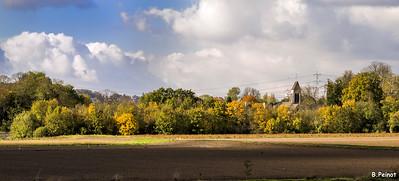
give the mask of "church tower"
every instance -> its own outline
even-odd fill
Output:
[[[301,89],[299,84],[296,80],[291,90],[291,94],[290,99],[291,104],[295,105],[299,105],[301,102]]]

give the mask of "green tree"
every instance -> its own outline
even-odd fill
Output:
[[[208,119],[209,117],[206,110],[202,107],[191,108],[187,113],[190,121],[190,133],[199,134],[209,133],[207,129],[206,131],[206,125],[209,121]]]
[[[169,103],[174,107],[182,106],[180,105],[185,101],[185,105],[190,104],[188,105],[194,106],[199,100],[199,98],[195,96],[194,92],[190,90],[177,89],[175,90],[171,88],[161,88],[154,91],[145,94],[140,98],[140,102],[146,104],[150,102],[155,102],[158,104]]]
[[[209,133],[215,134],[228,133],[229,130],[227,125],[228,119],[227,111],[227,107],[226,103],[222,100],[215,100],[214,105],[214,107],[210,108],[207,111],[208,116],[209,114],[209,120],[206,125],[205,128],[206,132]]]
[[[37,126],[36,119],[34,115],[30,112],[28,111],[26,111],[19,114],[13,119],[13,124],[12,122],[10,134],[11,138],[16,139],[24,138],[33,136],[33,132]]]
[[[47,128],[49,136],[53,136],[64,135],[73,134],[74,132],[74,128],[73,130],[74,124],[74,120],[75,120],[72,112],[69,108],[65,107],[57,106],[53,111],[46,116],[45,121],[45,127]]]
[[[31,111],[36,117],[40,124],[41,125],[45,124],[44,123],[45,118],[47,115],[47,114],[51,112],[59,105],[57,100],[53,99],[54,100],[45,101],[47,100],[40,100],[33,102],[31,109]]]
[[[227,102],[229,102],[234,101],[239,99],[240,92],[241,92],[239,87],[232,87],[232,88],[228,90],[227,96],[226,98]]]
[[[157,103],[153,102],[149,102],[147,106],[146,105],[141,103],[138,106],[140,110],[140,116],[139,120],[141,120],[140,124],[139,124],[141,128],[140,128],[142,133],[153,134],[157,132],[155,132],[156,127],[155,124],[156,120],[159,115],[160,111],[160,108]]]
[[[391,133],[398,132],[399,132],[399,111],[395,112],[394,112],[390,114],[389,125],[389,130]]]
[[[165,104],[161,109],[161,111],[158,118],[157,118],[155,123],[157,132],[163,134],[185,134],[190,133],[190,122],[189,118],[183,109],[180,108],[174,109],[172,105],[168,104]]]
[[[41,100],[47,100],[56,99],[60,105],[71,107],[83,102],[83,98],[77,94],[73,87],[68,85],[64,85],[59,82],[53,81],[43,73],[39,72],[29,72],[25,73],[20,73],[14,76],[13,81],[2,82],[0,85],[0,92],[5,92],[0,95],[0,118],[3,130],[8,130],[12,119],[18,114],[22,112],[30,109],[34,101]]]
[[[350,71],[345,71],[345,73],[340,77],[335,80],[335,82],[328,80],[327,87],[327,95],[326,97],[328,106],[329,105],[342,105],[342,100],[343,90],[347,87],[349,86],[349,82],[351,81],[353,77],[353,73]]]
[[[343,90],[343,101],[351,100],[367,102],[372,101],[378,105],[383,98],[383,92],[380,85],[381,80],[380,79],[375,73],[366,72],[364,73],[360,73],[355,76],[354,77],[350,82],[348,87]]]

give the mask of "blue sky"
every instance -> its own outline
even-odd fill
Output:
[[[0,39],[3,40],[9,37],[17,35],[24,31],[35,32],[42,32],[63,33],[84,42],[101,41],[117,44],[124,49],[137,49],[150,48],[157,44],[161,40],[153,39],[151,34],[135,31],[126,26],[120,18],[120,12],[138,13],[152,7],[167,8],[181,9],[193,3],[193,1],[172,0],[168,1],[151,0],[139,1],[125,1],[121,0],[109,1],[98,0],[93,2],[93,6],[82,8],[69,5],[58,7],[48,6],[41,8],[26,8],[22,9],[14,8],[8,8],[3,4],[1,5],[0,18],[3,27],[0,31]]]
[[[325,82],[328,78],[332,79],[349,69],[359,71],[373,61],[378,61],[390,64],[396,73],[399,69],[399,32],[399,2],[394,0],[345,0],[324,0],[316,1],[294,0],[255,0],[251,1],[239,0],[170,0],[166,1],[156,0],[130,1],[118,0],[0,0],[0,7],[0,73],[7,74],[28,71],[42,71],[54,78],[61,79],[75,87],[99,90],[108,89],[127,94],[137,94],[164,86],[192,89],[199,94],[225,95],[229,87],[236,86],[243,88],[249,86],[257,88],[263,93],[275,93],[279,98],[285,95],[293,82],[297,80],[304,86],[314,86],[314,73],[318,72],[322,73],[321,79]]]

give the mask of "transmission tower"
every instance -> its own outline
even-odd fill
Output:
[[[315,91],[315,97],[318,98],[319,96],[319,90],[320,76],[323,74],[316,72],[317,73],[313,74],[315,77],[315,84],[316,82]]]

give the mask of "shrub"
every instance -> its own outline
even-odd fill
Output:
[[[291,112],[290,111],[288,106],[287,106],[282,105],[277,108],[277,116],[267,121],[266,126],[264,131],[267,133],[276,133],[291,132],[292,130],[292,121],[293,121]]]
[[[307,133],[311,132],[315,130],[315,125],[317,120],[319,116],[315,110],[298,110],[300,111],[296,112],[294,121],[293,122],[293,127],[296,133]]]
[[[225,102],[224,102],[220,100],[215,100],[214,105],[214,107],[208,109],[207,111],[207,115],[209,115],[208,121],[207,122],[204,127],[205,127],[205,132],[215,134],[228,133],[228,123],[227,125],[228,119],[227,110]]]
[[[155,133],[155,123],[157,118],[158,118],[160,111],[160,109],[157,103],[153,102],[149,102],[148,105],[143,104],[139,104],[140,110],[140,131],[151,134]]]
[[[35,115],[37,119],[40,123],[40,124],[44,124],[43,123],[47,114],[48,113],[52,111],[58,104],[57,100],[53,99],[54,100],[47,100],[49,101],[44,100],[40,100],[33,102],[31,109],[31,112]]]
[[[233,101],[227,104],[227,113],[229,117],[228,122],[228,128],[230,133],[248,133],[249,131],[249,126],[250,122],[248,116],[246,108],[246,103],[242,101]]]
[[[338,133],[364,132],[369,132],[367,128],[373,126],[366,126],[369,121],[368,120],[372,114],[368,112],[368,108],[369,108],[367,104],[356,103],[356,102],[351,100],[343,103],[343,106],[329,106],[323,107],[319,109],[320,119],[321,124],[319,125],[318,130],[319,132]],[[373,123],[369,123],[370,125]]]
[[[33,137],[44,137],[48,135],[48,132],[46,127],[42,126],[40,127],[38,127],[33,133]]]
[[[115,118],[116,121],[119,129],[119,133],[123,135],[132,135],[137,131],[139,127],[137,122],[134,117],[132,113],[123,113],[120,115],[116,115]]]
[[[80,134],[116,134],[117,132],[116,124],[114,118],[115,106],[109,104],[103,103],[92,103],[87,106],[83,105],[75,106],[74,112],[77,117],[76,122],[78,123],[75,127],[76,132]],[[82,128],[86,128],[83,131]]]
[[[206,133],[205,126],[207,124],[208,118],[207,120],[208,116],[206,110],[202,107],[198,107],[196,108],[190,109],[187,114],[188,114],[190,122],[190,132],[192,133],[201,134]]]
[[[157,133],[166,134],[186,134],[190,133],[190,129],[191,125],[190,121],[189,116],[185,110],[181,108],[173,108],[172,104],[167,104],[162,107],[158,117],[157,118],[155,122],[156,130]]]
[[[54,136],[63,135],[73,134],[74,118],[71,110],[65,107],[62,107],[58,106],[50,113],[46,116],[45,121],[45,127],[47,128],[49,137],[50,136]]]
[[[399,130],[399,111],[398,111],[394,113],[391,113],[390,118],[388,123],[389,125],[389,130],[391,133],[398,132]]]
[[[33,130],[35,129],[36,119],[34,115],[30,112],[29,112],[26,111],[19,114],[14,118],[12,123],[11,126],[11,133],[10,131],[11,138],[16,139],[24,138],[33,136]]]
[[[263,104],[265,103],[255,103],[251,105],[252,112],[251,117],[252,117],[250,125],[251,125],[251,130],[256,133],[263,132],[264,132],[265,128],[266,128],[267,120],[270,120],[272,117],[271,111]]]

